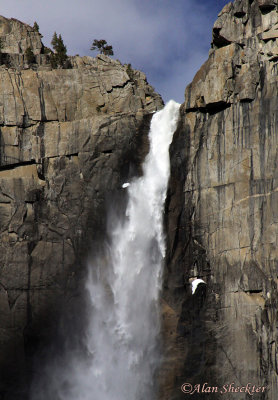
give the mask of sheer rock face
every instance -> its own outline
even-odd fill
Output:
[[[96,251],[105,234],[107,210],[113,207],[114,194],[124,201],[124,190],[120,188],[124,181],[140,171],[140,164],[148,149],[147,134],[152,113],[162,107],[162,100],[148,84],[143,73],[132,70],[105,56],[99,56],[94,59],[87,57],[71,57],[72,68],[52,70],[49,64],[45,70],[0,67],[0,313],[1,317],[0,342],[0,397],[6,400],[24,399],[31,373],[33,355],[42,345],[51,343],[53,335],[57,335],[61,313],[67,314],[67,342],[71,337],[71,319],[81,322],[80,290],[84,290],[82,280],[86,273],[86,260],[90,252]],[[29,34],[29,27],[12,20],[2,19],[2,34],[15,36]],[[33,49],[40,50],[37,41],[32,40]],[[15,42],[7,50],[15,51]]]
[[[14,53],[12,54],[24,53],[29,46],[35,55],[37,55],[41,53],[43,46],[41,40],[41,34],[28,25],[22,22],[15,19],[8,19],[0,15],[0,37],[2,41],[3,45],[2,52],[7,53]]]
[[[165,374],[168,380],[162,391],[165,399],[181,399],[185,396],[180,389],[181,383],[204,384],[221,387],[226,384],[267,386],[267,390],[258,392],[251,398],[262,399],[274,399],[278,397],[278,349],[277,344],[278,268],[278,171],[277,167],[278,153],[278,53],[278,17],[276,1],[244,1],[233,2],[225,6],[213,28],[213,42],[209,57],[186,90],[185,102],[182,106],[180,124],[171,148],[172,170],[167,209],[168,257],[164,288],[166,339],[168,355],[165,371],[169,371],[174,359],[173,375]],[[189,278],[200,277],[207,283],[207,288],[192,296]],[[230,398],[248,399],[248,393],[226,395]],[[195,392],[192,398],[207,398],[208,394]],[[219,392],[210,395],[215,399],[225,397]]]

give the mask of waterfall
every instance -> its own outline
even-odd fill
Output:
[[[162,263],[165,252],[163,228],[163,213],[170,167],[169,156],[169,148],[177,122],[179,105],[171,100],[163,110],[158,112],[153,116],[149,135],[150,150],[143,165],[143,176],[134,180],[128,187],[128,202],[125,220],[118,222],[111,234],[110,264],[102,274],[103,265],[99,265],[96,270],[93,265],[88,287],[94,311],[91,326],[88,347],[93,356],[93,361],[88,373],[89,385],[94,392],[94,400],[146,400],[152,398],[153,374],[159,358],[156,350],[160,328],[158,300],[161,286]]]
[[[163,228],[163,214],[170,168],[169,149],[173,134],[176,128],[180,105],[170,100],[164,109],[154,114],[149,133],[150,149],[143,165],[143,175],[122,186],[128,191],[128,201],[124,220],[117,221],[109,231],[110,243],[107,252],[89,265],[89,275],[87,287],[91,304],[91,316],[87,334],[86,346],[88,355],[85,361],[78,360],[71,368],[70,384],[64,389],[60,389],[58,399],[67,400],[150,400],[155,398],[154,373],[159,364],[160,359],[158,346],[160,329],[159,297],[161,288],[163,259],[165,255],[165,244]]]

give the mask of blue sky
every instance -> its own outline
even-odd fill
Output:
[[[45,46],[49,44],[54,31],[61,34],[68,49],[68,54],[95,55],[90,49],[91,44],[94,39],[105,39],[113,46],[115,57],[123,63],[130,63],[134,68],[139,69],[146,73],[148,81],[162,96],[165,101],[171,98],[179,102],[184,102],[184,90],[202,64],[207,59],[211,40],[212,26],[219,12],[229,0],[59,0],[40,1],[36,0],[0,0],[1,14],[8,18],[13,17],[33,25],[35,19],[39,24]]]

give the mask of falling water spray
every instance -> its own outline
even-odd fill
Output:
[[[160,359],[158,343],[160,331],[159,297],[161,288],[165,244],[163,228],[163,214],[170,168],[169,148],[177,123],[180,105],[170,100],[164,109],[154,114],[149,133],[150,149],[143,165],[143,175],[124,186],[128,192],[128,202],[124,219],[116,223],[109,232],[110,244],[105,255],[89,264],[89,276],[87,284],[91,310],[86,342],[87,355],[86,360],[79,359],[71,369],[69,383],[57,391],[59,400],[154,400],[155,394],[154,373],[159,365]]]

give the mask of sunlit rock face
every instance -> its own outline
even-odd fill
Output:
[[[162,297],[163,351],[166,359],[159,373],[160,389],[159,398],[163,400],[183,400],[185,395],[180,388],[182,384],[217,386],[219,391],[210,395],[196,391],[190,398],[224,398],[220,391],[223,385],[267,387],[267,392],[258,391],[252,399],[277,399],[277,220],[278,216],[277,195],[277,87],[278,37],[277,2],[269,0],[244,0],[226,4],[214,26],[212,46],[208,59],[187,88],[178,126],[171,148],[171,174],[165,216],[167,236],[167,254]],[[83,327],[86,319],[82,299],[87,254],[98,250],[105,235],[107,212],[111,206],[116,207],[115,194],[120,203],[124,203],[126,190],[122,187],[133,175],[140,174],[140,165],[149,148],[146,137],[152,112],[162,107],[161,99],[148,84],[144,75],[104,56],[70,58],[71,68],[53,70],[37,35],[30,43],[38,62],[30,69],[24,60],[25,42],[18,48],[19,35],[33,29],[18,21],[2,19],[0,31],[10,63],[0,65],[0,123],[1,127],[0,170],[0,376],[0,397],[6,400],[28,399],[28,381],[40,366],[33,358],[34,353],[42,363],[51,353],[53,343],[60,345],[62,351],[69,341],[79,341],[75,328]],[[192,293],[192,279],[205,281]],[[231,395],[238,398],[248,398],[248,393]]]
[[[14,18],[10,19],[0,16],[0,37],[3,45],[2,52],[7,53],[13,53],[15,54],[24,53],[29,46],[35,55],[37,55],[41,53],[43,46],[41,40],[41,34],[33,29],[32,27]]]
[[[278,301],[277,282],[278,193],[277,182],[278,102],[277,98],[278,86],[278,17],[276,1],[234,1],[225,6],[214,25],[212,47],[208,59],[198,72],[192,82],[186,89],[180,125],[172,144],[172,172],[166,217],[168,233],[168,266],[166,271],[164,295],[165,305],[165,340],[168,357],[165,366],[167,385],[162,385],[163,399],[185,398],[179,387],[184,383],[199,384],[210,382],[211,386],[220,386],[234,382],[239,386],[250,384],[268,387],[266,392],[256,392],[255,399],[275,399],[278,393],[277,366],[277,307]],[[206,296],[192,296],[190,280],[193,276],[202,279],[207,283]],[[195,393],[191,398],[202,398],[208,394]],[[213,393],[210,398],[223,398],[222,393]],[[172,375],[166,373],[172,362],[174,366]],[[240,398],[247,398],[248,393],[244,393]]]
[[[145,75],[105,56],[94,57],[71,57],[71,69],[52,69],[46,58],[43,67],[39,65],[29,68],[19,63],[16,69],[0,65],[0,140],[0,318],[1,322],[0,341],[0,397],[13,400],[27,396],[28,381],[37,365],[31,362],[32,357],[42,345],[59,341],[58,333],[62,330],[60,314],[67,315],[68,339],[74,336],[70,329],[73,325],[80,330],[82,317],[81,292],[84,267],[88,254],[99,246],[106,229],[106,211],[114,205],[115,192],[120,202],[124,201],[125,191],[121,185],[136,174],[140,174],[140,165],[148,149],[147,134],[152,113],[162,107],[162,100],[147,83]],[[33,40],[31,28],[17,21],[2,18],[0,36],[6,40],[5,51],[13,53],[18,42],[17,37],[26,31],[34,49],[39,51],[38,36]],[[42,353],[40,360],[47,355]]]

